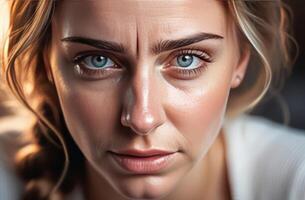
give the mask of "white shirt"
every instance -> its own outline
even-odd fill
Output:
[[[227,151],[229,178],[232,194],[234,200],[305,200],[305,132],[300,130],[292,129],[259,117],[243,115],[232,121],[226,121],[225,126],[225,140],[227,144]]]
[[[289,128],[262,118],[245,115],[242,115],[233,120],[226,120],[224,126],[227,162],[230,186],[233,200],[305,200],[305,131]],[[0,134],[0,200],[15,200],[19,199],[23,186],[21,182],[14,173],[5,149],[2,148],[7,145],[8,134],[12,137],[12,132],[10,133]],[[76,187],[72,193],[67,198],[67,200],[83,200],[81,187]]]

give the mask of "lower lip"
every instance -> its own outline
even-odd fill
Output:
[[[129,172],[131,172],[137,174],[150,174],[159,172],[170,164],[174,157],[176,153],[172,153],[170,154],[153,156],[145,157],[138,157],[122,155],[111,153],[114,159],[121,167]]]

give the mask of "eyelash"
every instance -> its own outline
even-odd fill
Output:
[[[210,55],[205,51],[196,48],[192,48],[190,49],[182,49],[177,51],[170,54],[170,62],[166,65],[165,70],[167,70],[167,68],[173,68],[173,70],[177,73],[182,75],[184,77],[180,77],[178,78],[186,79],[194,77],[196,77],[202,73],[206,68],[208,63],[212,63],[213,61]],[[117,64],[116,65],[117,61],[107,54],[104,53],[102,54],[98,52],[89,52],[84,54],[76,56],[73,60],[74,65],[75,69],[80,76],[84,78],[88,78],[90,79],[95,78],[99,79],[99,78],[104,76],[104,77],[113,73],[116,73],[112,71],[114,70],[118,70],[122,71],[121,67],[120,69],[120,64]],[[110,59],[116,64],[109,68],[111,68],[111,70],[106,69],[94,70],[88,68],[83,66],[82,63],[86,57],[91,56],[98,56],[100,55],[104,56]],[[175,60],[179,57],[184,55],[187,55],[194,56],[202,60],[202,64],[201,64],[197,67],[193,69],[182,69],[182,67],[174,67],[170,64],[173,59]]]
[[[172,61],[172,59],[176,59],[179,57],[183,55],[189,55],[197,57],[202,60],[203,64],[199,64],[201,65],[196,68],[192,69],[183,69],[180,67],[171,67],[169,62],[166,68],[169,67],[174,68],[174,69],[177,73],[181,74],[187,78],[196,77],[202,73],[206,68],[207,67],[207,63],[211,63],[213,61],[210,55],[205,51],[200,50],[196,48],[193,48],[189,49],[183,49],[173,53],[173,56],[170,56]]]

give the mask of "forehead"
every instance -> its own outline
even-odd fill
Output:
[[[151,40],[156,39],[171,39],[200,32],[208,32],[220,35],[224,35],[226,30],[226,12],[221,0],[71,0],[73,1],[66,0],[58,3],[55,13],[55,18],[54,22],[61,37],[76,36],[88,36],[95,38],[103,38],[111,40],[128,41],[133,41],[136,37],[142,41],[148,38]]]

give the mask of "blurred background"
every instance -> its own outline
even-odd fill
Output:
[[[290,6],[293,14],[292,28],[293,28],[292,34],[296,40],[299,46],[299,54],[293,68],[291,75],[278,95],[274,96],[267,95],[267,97],[250,113],[253,115],[263,116],[275,121],[282,123],[287,123],[289,126],[301,129],[305,129],[305,11],[305,1],[301,0],[284,0],[286,4]],[[25,112],[17,105],[8,100],[8,94],[4,92],[3,86],[0,85],[0,117],[2,122],[8,117],[17,111],[23,113]],[[0,17],[0,44],[2,38],[4,27],[6,27],[8,18],[5,14],[5,0],[0,0],[0,14],[5,17]]]
[[[279,96],[269,97],[265,98],[256,108],[251,114],[256,115],[264,116],[275,121],[282,123],[285,121],[285,115],[288,115],[288,124],[289,126],[301,129],[305,129],[305,1],[301,0],[283,0],[291,8],[292,14],[292,34],[296,40],[299,46],[299,53],[296,61],[293,66],[292,74],[291,75],[280,92]]]

